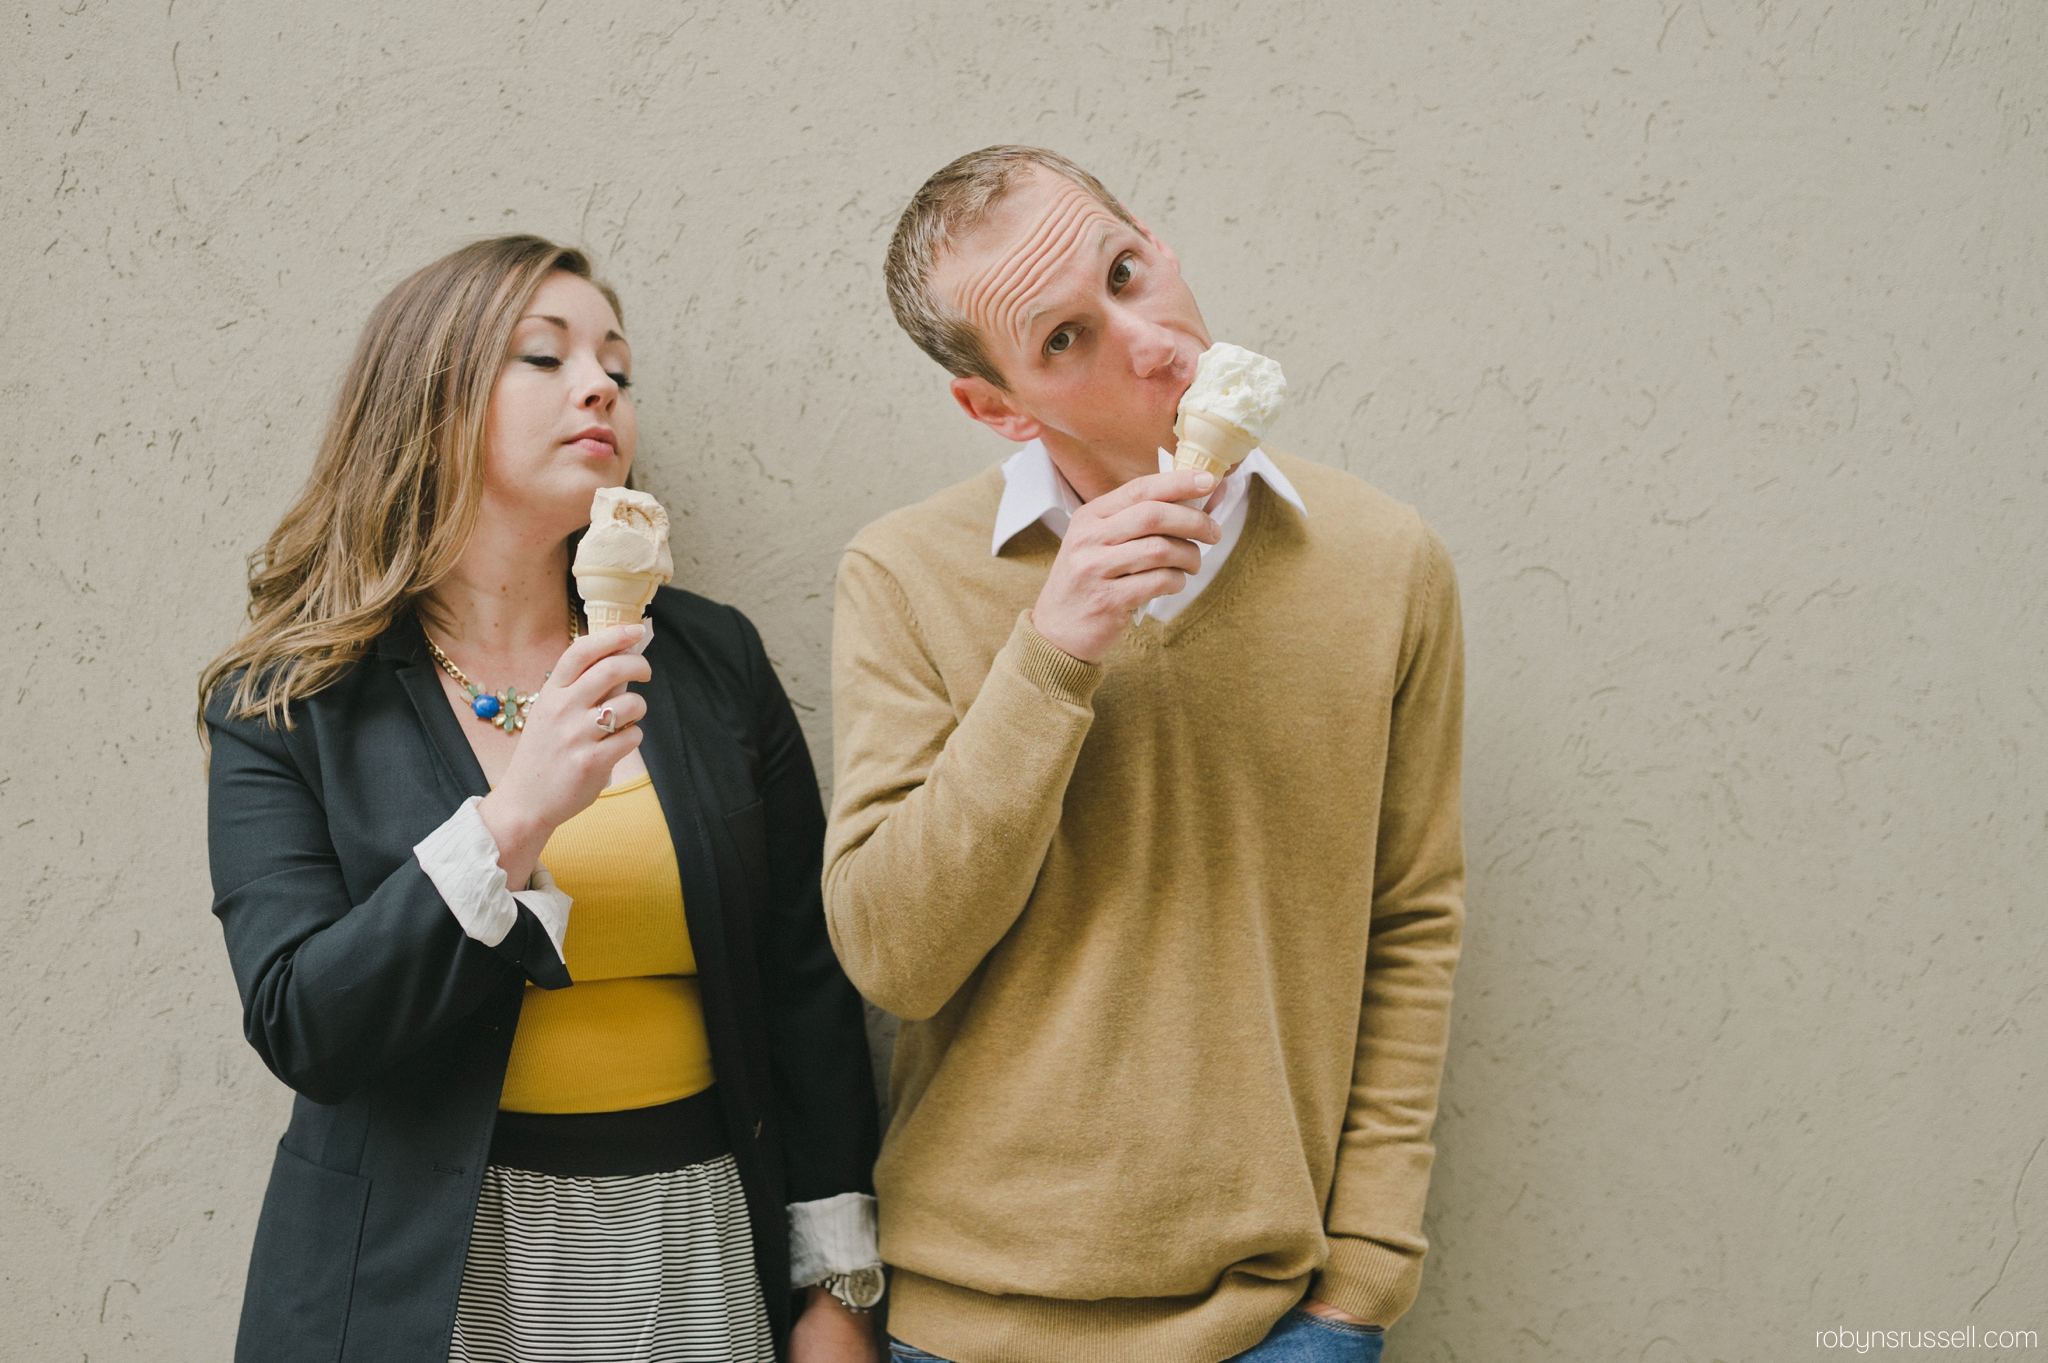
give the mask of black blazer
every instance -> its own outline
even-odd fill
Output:
[[[530,911],[497,949],[464,935],[410,850],[487,783],[443,693],[417,622],[408,614],[336,683],[292,706],[292,729],[227,718],[222,695],[210,704],[209,840],[215,903],[244,1008],[244,1033],[272,1071],[299,1094],[279,1145],[253,1246],[235,1357],[249,1363],[297,1360],[445,1363],[473,1215],[524,987],[570,984],[559,959]],[[755,630],[738,611],[674,589],[656,594],[642,748],[677,854],[717,1085],[749,1208],[759,1277],[780,1350],[791,1325],[786,1204],[871,1189],[878,1128],[861,1004],[828,943],[819,890],[824,822],[808,748]]]

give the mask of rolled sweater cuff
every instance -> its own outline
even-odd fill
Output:
[[[1035,629],[1029,611],[1020,614],[1010,643],[1019,650],[1019,671],[1036,687],[1057,700],[1083,707],[1090,706],[1093,692],[1106,674],[1101,664],[1090,664],[1074,657],[1045,640]]]
[[[1378,1326],[1389,1327],[1413,1304],[1419,1290],[1423,1253],[1393,1249],[1377,1241],[1331,1234],[1329,1258],[1319,1272],[1309,1294],[1316,1299]]]

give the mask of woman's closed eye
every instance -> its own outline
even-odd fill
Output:
[[[563,361],[560,357],[541,354],[519,356],[520,361],[546,372],[554,372],[561,368]],[[630,375],[621,371],[607,371],[607,375],[620,390],[630,389],[632,383]]]

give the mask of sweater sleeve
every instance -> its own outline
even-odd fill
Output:
[[[1463,919],[1464,860],[1460,800],[1463,687],[1462,635],[1455,577],[1444,545],[1424,530],[1403,651],[1404,666],[1392,710],[1362,1011],[1347,1111],[1326,1218],[1331,1253],[1311,1293],[1322,1301],[1382,1326],[1392,1324],[1416,1299],[1426,1245],[1421,1222],[1434,1154],[1431,1138],[1446,1050],[1452,975],[1458,957]]]
[[[959,714],[901,587],[879,563],[855,549],[841,562],[834,619],[833,695],[836,780],[824,879],[827,918],[835,948],[857,988],[877,1005],[904,1018],[927,1019],[945,1005],[1022,913],[1058,823],[1069,778],[1093,719],[1092,698],[1104,669],[1075,659],[1039,637],[1024,611],[965,713]]]

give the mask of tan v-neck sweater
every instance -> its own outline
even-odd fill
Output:
[[[1137,624],[1103,666],[1084,665],[1038,637],[1028,615],[1059,546],[1051,532],[1031,526],[995,558],[988,547],[1003,481],[997,469],[867,527],[842,560],[835,617],[834,722],[837,780],[824,875],[829,928],[849,976],[870,999],[903,1018],[892,1078],[894,1114],[876,1171],[883,1258],[896,1267],[891,1332],[960,1363],[1213,1363],[1254,1345],[1305,1292],[1384,1325],[1413,1302],[1426,1243],[1420,1233],[1464,889],[1459,790],[1463,654],[1454,577],[1444,547],[1413,511],[1340,471],[1275,454],[1310,511],[1300,519],[1258,483],[1242,539],[1214,582],[1172,622]]]

